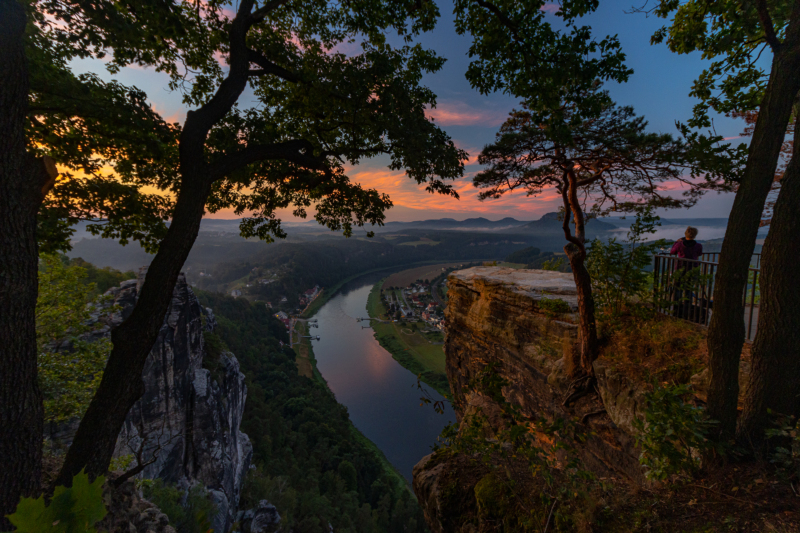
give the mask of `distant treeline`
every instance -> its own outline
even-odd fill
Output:
[[[275,303],[283,296],[287,297],[289,306],[295,306],[299,294],[317,284],[324,287],[329,287],[348,277],[370,270],[426,261],[439,261],[499,260],[528,243],[525,237],[515,236],[458,232],[427,231],[389,239],[378,237],[374,239],[341,239],[302,243],[284,243],[266,248],[245,261],[228,262],[219,264],[211,270],[212,277],[193,278],[202,289],[224,292],[230,283],[246,276],[251,287],[247,288],[247,294],[257,299]],[[262,284],[257,281],[267,272],[279,272],[278,279],[272,283]],[[422,238],[439,243],[432,245],[404,245],[405,242],[418,242]]]

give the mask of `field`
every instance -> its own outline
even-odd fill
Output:
[[[300,375],[310,378],[315,378],[315,365],[311,348],[311,344],[309,339],[301,339],[300,343],[294,345],[296,356],[296,364]],[[307,325],[301,323],[295,323],[295,332],[293,336],[296,340],[299,336],[308,335]]]
[[[384,323],[373,321],[371,325],[377,340],[400,364],[413,373],[419,375],[423,382],[444,395],[450,393],[446,375],[445,360],[441,333],[422,333],[418,330],[425,328],[423,322],[416,323],[417,331],[412,330],[412,325],[389,322]],[[370,316],[384,318],[386,310],[380,300],[380,281],[373,288],[369,296],[367,304],[367,310]]]
[[[452,267],[457,267],[462,264],[466,265],[466,262],[457,262],[453,263],[445,263],[423,266],[399,272],[388,276],[381,287],[383,288],[392,286],[405,287],[419,279],[433,279],[442,273],[442,269]]]

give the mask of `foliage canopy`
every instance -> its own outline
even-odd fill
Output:
[[[228,207],[249,218],[240,228],[245,236],[285,236],[273,211],[291,206],[300,217],[312,206],[320,223],[349,233],[354,225],[380,222],[391,203],[387,196],[349,181],[344,169],[367,158],[388,154],[391,170],[405,169],[408,176],[433,191],[457,196],[453,188],[444,181],[461,175],[466,154],[425,117],[425,107],[435,105],[435,94],[419,84],[423,73],[438,71],[445,61],[412,41],[416,35],[433,28],[439,12],[433,2],[366,0],[355,2],[209,2],[202,5],[187,1],[128,3],[52,0],[30,4],[35,23],[30,30],[29,47],[33,53],[30,141],[72,171],[83,172],[82,178],[65,173],[46,202],[41,225],[54,238],[50,248],[64,248],[69,224],[84,218],[105,220],[89,229],[110,237],[139,240],[152,252],[166,231],[163,220],[170,216],[174,197],[181,189],[179,146],[187,143],[186,125],[170,124],[151,109],[143,92],[90,74],[75,76],[67,65],[70,58],[103,58],[110,73],[131,65],[154,68],[169,75],[169,88],[182,94],[185,106],[202,108],[186,115],[205,131],[203,156],[213,185],[206,207],[211,213]],[[151,195],[141,193],[143,186],[155,187],[167,194]],[[386,34],[394,30],[401,42],[393,47]],[[100,169],[111,167],[114,177],[100,176]],[[246,87],[248,98],[238,99]]]

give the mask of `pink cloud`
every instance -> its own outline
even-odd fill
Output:
[[[427,115],[440,125],[446,126],[451,125],[465,126],[470,125],[480,125],[496,127],[503,123],[506,119],[507,113],[494,110],[478,109],[473,108],[462,102],[443,102],[436,107],[428,110]]]
[[[401,172],[379,169],[371,169],[349,174],[351,179],[366,188],[372,188],[389,195],[394,205],[408,208],[433,210],[447,212],[462,212],[466,211],[488,215],[506,216],[508,212],[518,213],[528,213],[547,212],[556,209],[561,199],[560,195],[554,191],[547,191],[534,198],[527,197],[524,191],[520,191],[503,195],[500,199],[480,201],[478,197],[478,190],[473,186],[470,176],[456,180],[453,184],[460,197],[459,201],[447,196],[427,193],[424,188],[408,178]]]
[[[540,10],[548,13],[555,14],[559,9],[560,11],[561,7],[559,4],[550,3],[546,3],[540,8]]]

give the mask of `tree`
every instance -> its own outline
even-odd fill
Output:
[[[797,391],[800,378],[800,291],[797,281],[797,259],[800,253],[800,245],[797,237],[800,232],[800,143],[797,137],[800,130],[800,113],[795,112],[793,153],[781,181],[780,193],[775,204],[770,229],[762,249],[762,263],[758,328],[751,351],[752,361],[744,408],[737,431],[737,440],[760,447],[764,443],[765,431],[775,422],[774,415],[800,416],[800,396]]]
[[[4,466],[0,475],[0,529],[7,530],[11,527],[5,516],[13,512],[21,495],[29,497],[37,495],[40,486],[43,421],[43,405],[37,379],[35,313],[37,279],[36,213],[54,173],[53,167],[44,160],[38,160],[27,152],[24,127],[27,114],[28,68],[23,42],[26,21],[25,8],[15,0],[0,0],[0,93],[0,231],[0,324],[0,461]]]
[[[671,50],[678,53],[700,51],[712,63],[696,80],[691,93],[700,100],[688,125],[702,127],[710,125],[709,110],[725,113],[759,110],[748,152],[747,163],[741,175],[720,255],[714,294],[714,308],[709,327],[708,339],[710,382],[708,397],[708,414],[718,422],[721,438],[728,438],[734,435],[737,417],[739,360],[745,335],[743,293],[747,283],[749,266],[764,206],[771,189],[794,100],[800,90],[800,2],[770,2],[759,0],[754,2],[697,0],[685,2],[665,0],[657,3],[654,12],[662,18],[673,17],[670,25],[659,30],[651,39],[655,43],[666,41]],[[770,72],[761,70],[758,61],[765,50],[772,54]]]
[[[781,156],[770,191],[769,195],[766,202],[760,223],[760,227],[770,226],[773,211],[778,194],[780,191],[780,183],[785,174],[788,164],[791,159],[793,150],[793,141],[791,137],[795,130],[793,121],[790,121],[789,126],[786,132],[788,139],[784,141],[781,151]],[[728,115],[734,118],[742,118],[746,123],[744,131],[739,136],[748,138],[752,136],[758,117],[758,111],[745,111],[743,112],[733,112]]]
[[[473,60],[465,73],[468,81],[483,94],[500,91],[525,100],[528,110],[535,115],[541,113],[534,121],[541,123],[547,120],[563,134],[568,135],[566,117],[559,110],[570,109],[574,123],[596,116],[609,104],[607,93],[593,90],[598,82],[608,81],[625,82],[633,71],[624,64],[625,57],[617,37],[611,35],[597,41],[592,35],[591,27],[578,25],[580,18],[593,12],[597,7],[597,2],[581,0],[561,2],[554,16],[561,19],[557,26],[545,20],[547,3],[543,0],[455,0],[456,29],[459,34],[469,34],[474,38],[468,53]]]
[[[592,364],[599,354],[590,274],[586,268],[585,226],[587,214],[594,216],[611,211],[632,211],[647,205],[666,207],[681,207],[691,205],[703,190],[694,179],[696,172],[691,166],[687,146],[668,135],[645,133],[647,123],[629,107],[605,106],[597,118],[575,120],[574,106],[566,105],[556,110],[570,126],[570,137],[565,140],[562,132],[555,133],[548,124],[536,122],[524,102],[523,110],[513,112],[501,128],[495,143],[484,148],[479,157],[479,163],[491,166],[474,177],[473,184],[483,190],[479,194],[480,199],[497,198],[520,188],[529,196],[536,196],[548,189],[554,189],[561,195],[563,204],[563,232],[568,243],[564,248],[571,266],[577,289],[580,319],[579,353],[569,366],[576,377],[593,375]],[[688,187],[684,197],[677,199],[664,194],[663,185],[667,181],[679,181]],[[707,174],[701,186],[716,187],[712,174]],[[685,176],[687,168],[692,172]]]
[[[130,182],[141,176],[165,175],[174,167],[157,147],[174,145],[175,133],[152,109],[140,91],[88,75],[74,76],[68,67],[69,59],[89,54],[86,44],[97,34],[78,9],[63,27],[54,23],[44,2],[26,5],[15,0],[3,0],[0,6],[2,40],[0,47],[4,76],[0,86],[0,129],[3,133],[0,166],[0,254],[7,259],[0,268],[0,368],[3,378],[0,406],[0,462],[9,465],[0,477],[0,517],[12,512],[21,494],[37,493],[40,470],[42,417],[41,394],[37,387],[35,321],[38,250],[51,251],[69,249],[70,226],[82,219],[96,221],[87,229],[103,236],[140,240],[151,251],[166,229],[164,222],[171,202],[167,199],[141,193],[138,186]],[[94,9],[88,4],[95,17],[102,19],[114,10]],[[52,39],[58,32],[72,33],[73,39]],[[0,518],[0,528],[9,526],[4,518]],[[158,13],[152,20],[168,20]],[[153,157],[162,165],[153,167]],[[114,32],[124,33],[119,25]]]
[[[170,74],[172,87],[183,91],[185,102],[193,108],[179,132],[175,181],[154,182],[177,192],[170,226],[148,271],[132,315],[112,332],[113,348],[101,382],[67,454],[59,479],[66,482],[83,467],[93,476],[106,471],[117,435],[130,407],[142,394],[141,370],[163,321],[177,276],[195,240],[204,211],[232,207],[240,214],[251,215],[240,225],[243,236],[284,236],[274,210],[294,205],[296,215],[305,216],[309,207],[315,206],[317,221],[349,235],[355,225],[382,223],[384,210],[392,205],[388,197],[348,181],[343,163],[357,164],[362,158],[388,154],[391,169],[406,169],[407,175],[433,192],[455,195],[453,188],[444,181],[461,175],[466,154],[425,117],[426,106],[435,104],[434,94],[418,84],[423,73],[439,69],[444,61],[411,42],[414,35],[432,28],[438,15],[435,5],[425,2],[372,0],[355,3],[294,3],[278,0],[261,3],[246,0],[235,3],[168,3],[165,9],[182,24],[153,23],[158,32],[136,22],[144,8],[124,12],[115,4],[106,6],[114,16],[107,18],[127,31],[119,32],[95,11],[86,12],[103,30],[96,40],[115,52],[109,65],[147,64]],[[62,20],[84,5],[80,2],[48,5],[51,17]],[[362,52],[349,56],[334,49],[360,37]],[[405,43],[396,49],[386,42],[385,32],[396,29]],[[257,102],[250,108],[241,96],[250,86]],[[226,71],[216,60],[221,55],[227,64]],[[62,29],[66,40],[70,29]]]

